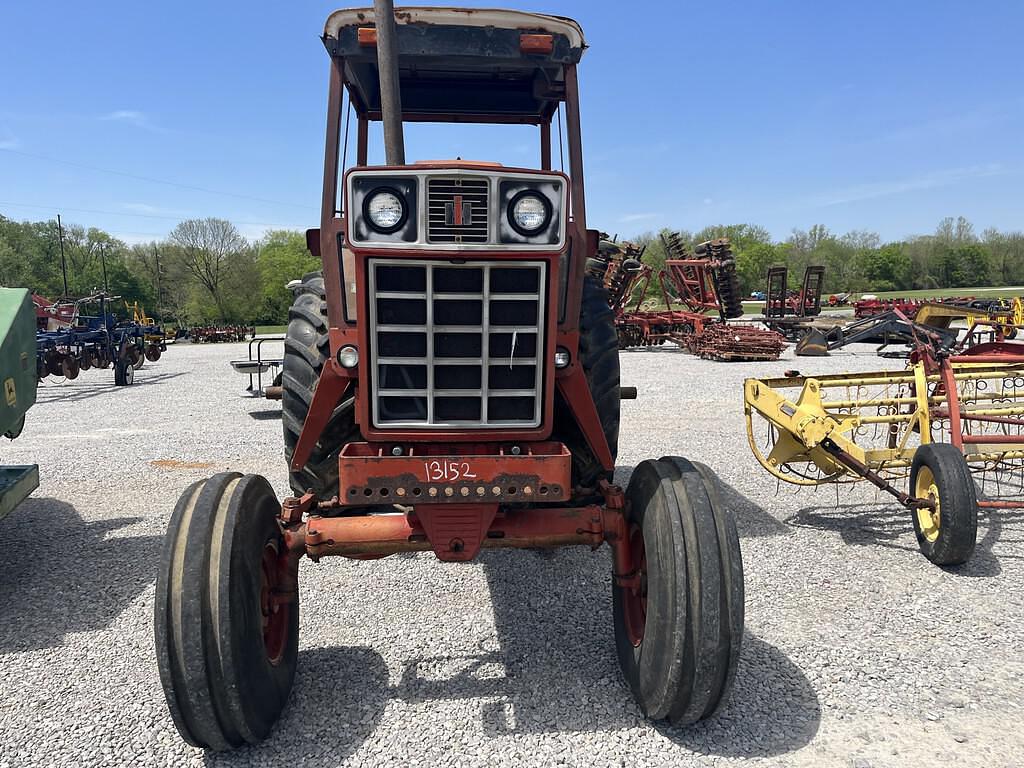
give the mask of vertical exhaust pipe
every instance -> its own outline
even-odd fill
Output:
[[[397,36],[393,0],[374,0],[374,10],[377,35],[377,54],[382,117],[386,159],[387,166],[405,165],[404,139],[402,121],[402,109],[400,96]]]

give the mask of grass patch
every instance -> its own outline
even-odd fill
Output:
[[[872,293],[880,298],[942,298],[958,296],[966,297],[970,296],[978,298],[1010,298],[1024,294],[1024,287],[1018,286],[1008,287],[981,287],[911,290],[907,291],[894,291],[878,292],[868,291],[864,293]],[[858,298],[864,294],[857,294]]]
[[[284,334],[287,329],[287,325],[259,325],[255,327],[257,335],[267,335]]]
[[[1018,296],[1024,296],[1024,286],[1010,286],[1008,287],[981,287],[884,291],[866,291],[862,293],[852,294],[849,300],[849,306],[866,294],[872,294],[881,299],[894,298],[920,299],[958,297],[991,298],[1012,298]],[[748,314],[763,314],[764,301],[743,301],[744,312]],[[822,311],[834,311],[843,307],[830,307],[827,303],[828,293],[823,293]]]

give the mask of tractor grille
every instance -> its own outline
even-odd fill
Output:
[[[544,262],[476,261],[458,265],[448,261],[371,259],[369,263],[371,308],[370,326],[373,421],[375,427],[535,427],[541,424],[543,329],[546,287]]]
[[[427,241],[434,244],[485,243],[489,242],[488,200],[489,180],[472,178],[429,178],[427,184]]]

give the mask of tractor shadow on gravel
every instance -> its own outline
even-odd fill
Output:
[[[248,414],[250,418],[259,421],[263,421],[282,420],[282,412],[281,408],[276,408],[274,409],[270,409],[251,411]]]
[[[363,744],[376,728],[386,705],[388,673],[385,661],[379,653],[367,647],[330,647],[300,650],[295,683],[282,716],[267,739],[259,744],[224,753],[204,752],[204,765],[211,766],[291,765],[297,762],[307,766],[337,766]]]
[[[67,503],[49,498],[29,498],[0,523],[0,580],[4,595],[0,607],[0,654],[56,647],[62,644],[66,634],[101,630],[109,625],[155,580],[162,536],[120,536],[113,533],[142,519],[137,516],[87,522]]]
[[[785,520],[789,526],[810,528],[838,533],[844,543],[851,546],[879,546],[894,549],[911,556],[920,557],[909,512],[895,504],[881,502],[802,508]],[[1020,523],[1024,518],[1020,510],[999,510],[979,509],[978,520],[979,534],[975,550],[969,561],[962,566],[942,569],[949,573],[965,577],[996,577],[1003,571],[999,559],[1012,556],[995,554],[993,547],[1003,536],[1005,523]]]
[[[488,550],[479,555],[490,587],[497,634],[497,647],[485,647],[472,655],[425,657],[408,661],[389,695],[411,703],[456,698],[480,699],[482,733],[493,738],[523,733],[590,732],[652,727],[638,709],[621,675],[615,653],[612,619],[609,554],[606,549],[594,554],[582,549],[567,549],[552,553]],[[821,715],[816,693],[803,672],[778,649],[747,633],[736,680],[725,707],[711,720],[689,727],[654,726],[661,735],[685,749],[708,755],[771,756],[799,749],[815,736]]]
[[[122,391],[127,388],[113,384],[111,371],[105,371],[110,378],[106,378],[101,382],[98,378],[93,381],[78,379],[73,382],[55,383],[40,386],[37,391],[37,405],[42,405],[59,402],[61,403],[76,402]],[[135,388],[149,385],[186,375],[184,372],[147,375],[144,368],[142,373],[137,372],[135,382],[126,389],[131,390]],[[81,375],[88,377],[89,373]]]

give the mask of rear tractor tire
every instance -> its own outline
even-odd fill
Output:
[[[744,585],[741,553],[734,519],[723,503],[716,478],[708,467],[675,456],[641,462],[635,469],[627,489],[627,521],[633,562],[638,566],[639,584],[635,587],[613,586],[613,607],[617,651],[623,674],[641,710],[650,718],[685,726],[712,715],[724,702],[735,675],[744,628]]]
[[[311,272],[304,276],[290,309],[281,376],[282,396],[282,418],[286,460],[289,466],[324,365],[330,356],[325,286],[321,272]],[[339,483],[338,454],[347,443],[362,439],[354,420],[354,399],[349,393],[334,410],[304,469],[289,472],[291,490],[300,495],[311,489],[319,498],[329,498],[338,493]]]
[[[170,714],[181,736],[194,746],[215,750],[257,743],[266,737],[282,712],[292,687],[297,663],[299,606],[297,593],[282,595],[281,578],[286,560],[285,545],[276,519],[281,508],[268,482],[262,476],[222,473],[188,487],[175,507],[164,542],[156,591],[155,634],[159,671]]]
[[[973,554],[977,537],[977,500],[975,484],[967,463],[962,453],[956,446],[946,443],[930,443],[918,447],[914,454],[910,476],[910,492],[914,497],[935,501],[935,509],[921,508],[912,511],[914,529],[921,551],[928,560],[940,566],[953,566],[965,563]]]
[[[607,292],[600,282],[588,275],[583,283],[579,327],[579,362],[583,370],[613,461],[616,457],[620,420],[620,374],[619,359],[620,339],[615,327],[614,314],[608,304]],[[612,474],[604,469],[579,427],[566,402],[559,392],[556,397],[552,439],[562,442],[568,447],[572,455],[572,482],[575,487],[595,488],[601,479],[611,480]]]

